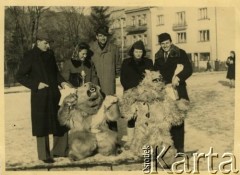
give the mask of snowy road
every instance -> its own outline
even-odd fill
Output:
[[[234,113],[234,89],[230,89],[227,85],[227,81],[225,78],[227,72],[209,72],[205,73],[199,73],[195,74],[187,81],[189,94],[192,107],[188,114],[188,118],[186,119],[185,134],[185,151],[197,151],[203,153],[208,153],[210,147],[213,147],[214,152],[218,152],[220,156],[226,151],[233,152]],[[38,164],[42,163],[37,160],[36,149],[36,140],[31,134],[30,107],[30,92],[21,92],[19,93],[11,93],[5,94],[5,137],[6,153],[5,157],[7,165],[21,165]],[[207,167],[206,160],[200,160],[200,169],[206,169]],[[121,96],[122,90],[118,79],[117,88],[117,94]],[[222,160],[216,160],[216,165]],[[125,170],[123,166],[121,170]]]

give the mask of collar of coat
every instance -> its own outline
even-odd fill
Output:
[[[87,58],[83,61],[74,59],[71,59],[71,61],[73,65],[73,66],[77,68],[81,66],[82,64],[88,68],[92,67],[91,66],[90,60],[91,59]]]
[[[93,42],[93,48],[90,50],[93,50],[95,53],[96,51],[100,53],[105,53],[111,50],[111,46],[112,47],[110,43],[109,42],[108,40],[103,50],[101,49],[98,43],[98,41],[94,41],[96,42]]]
[[[36,52],[37,54],[41,54],[45,52],[41,50],[36,46],[34,46],[32,50]]]
[[[138,60],[133,58],[132,56],[130,59],[130,64],[131,64],[135,66],[140,65],[144,65],[145,63],[144,59],[146,58],[143,57],[139,59]]]
[[[170,48],[168,56],[169,58],[172,57],[179,57],[180,55],[180,48],[179,48],[173,44],[172,44],[171,48]],[[164,51],[161,47],[158,52],[156,54],[156,58],[164,58]]]

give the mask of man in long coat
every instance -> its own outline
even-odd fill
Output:
[[[96,41],[90,43],[90,47],[94,54],[93,53],[92,59],[96,68],[97,74],[99,78],[101,88],[105,95],[114,95],[116,92],[116,84],[115,80],[116,76],[120,71],[121,64],[121,60],[117,46],[109,42],[109,38],[108,27],[106,26],[100,26],[96,32]]]
[[[172,84],[173,87],[176,88],[178,95],[178,99],[184,99],[189,100],[188,93],[187,94],[186,84],[185,80],[191,76],[192,74],[192,68],[191,61],[189,60],[185,51],[172,44],[172,40],[170,35],[167,33],[163,33],[158,36],[159,43],[161,47],[160,47],[159,51],[155,54],[155,58],[154,69],[160,71],[160,73],[163,77],[165,84]],[[171,129],[171,134],[174,142],[174,146],[175,146],[178,152],[184,152],[184,121],[181,125],[177,126],[173,126]],[[182,65],[183,69],[178,73],[175,76],[175,72],[176,70],[178,65]]]
[[[100,86],[105,95],[114,95],[116,92],[116,74],[119,74],[121,65],[121,60],[117,46],[116,46],[108,41],[109,34],[108,30],[110,29],[106,26],[101,26],[97,29],[96,34],[96,41],[90,43],[90,47],[94,54],[93,55],[92,60],[96,68],[97,74],[99,78]],[[117,130],[117,123],[115,122],[110,122],[109,125],[110,129],[115,130]]]
[[[58,87],[59,85],[63,87],[68,84],[64,80],[60,75],[57,67],[53,51],[49,50],[49,37],[44,33],[38,34],[36,43],[34,47],[25,54],[23,59],[21,63],[17,74],[17,78],[20,83],[31,90],[31,111],[32,131],[32,135],[37,137],[37,142],[38,158],[46,163],[53,163],[54,161],[50,152],[49,143],[49,139],[48,135],[53,133],[54,137],[54,143],[52,153],[55,156],[65,156],[67,149],[67,129],[60,126],[57,117],[58,105],[60,98],[60,92]]]

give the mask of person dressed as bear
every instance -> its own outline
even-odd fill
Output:
[[[145,57],[146,56],[146,52],[144,44],[141,40],[139,40],[133,44],[130,50],[129,49],[129,54],[130,58],[125,59],[122,64],[121,68],[120,81],[123,87],[124,91],[126,91],[139,85],[139,83],[143,80],[145,71],[146,69],[151,70],[153,70],[153,64],[152,60]],[[128,136],[128,140],[132,140],[132,138],[134,134],[134,130],[136,118],[136,116],[133,116],[133,118],[129,120],[127,126],[128,126],[127,130]],[[127,143],[124,149],[128,149],[129,145]]]

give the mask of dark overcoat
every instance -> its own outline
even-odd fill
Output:
[[[234,79],[235,81],[235,57],[230,57],[232,56],[228,57],[227,62],[226,60],[226,64],[228,67],[227,74],[226,78],[230,79]]]
[[[57,136],[63,135],[65,131],[65,128],[61,127],[57,119],[57,112],[59,107],[58,104],[61,96],[58,87],[64,80],[59,73],[56,63],[55,59],[54,54],[51,50],[46,52],[42,52],[38,47],[34,47],[33,49],[25,53],[20,65],[17,75],[17,80],[23,85],[31,90],[31,110],[32,132],[33,136],[46,136],[49,134],[53,134]],[[38,90],[38,86],[40,82],[46,83],[49,87],[42,89]]]
[[[164,56],[164,52],[162,48],[160,48],[158,52],[155,54],[155,58],[154,69],[160,71],[160,73],[163,77],[163,81],[164,80],[166,84],[172,83],[172,79],[178,63],[183,65],[183,70],[179,73],[176,76],[180,79],[179,86],[177,86],[177,90],[178,92],[179,98],[181,98],[189,100],[189,99],[186,88],[186,79],[190,77],[192,74],[192,66],[191,62],[187,56],[186,52],[183,50],[174,45],[172,45],[169,52],[167,60],[165,62]]]
[[[143,80],[145,71],[146,69],[151,70],[153,70],[153,63],[151,59],[145,58],[141,58],[141,59],[137,61],[132,58],[128,58],[124,60],[123,61],[121,68],[120,81],[125,91],[131,88],[135,87]]]

